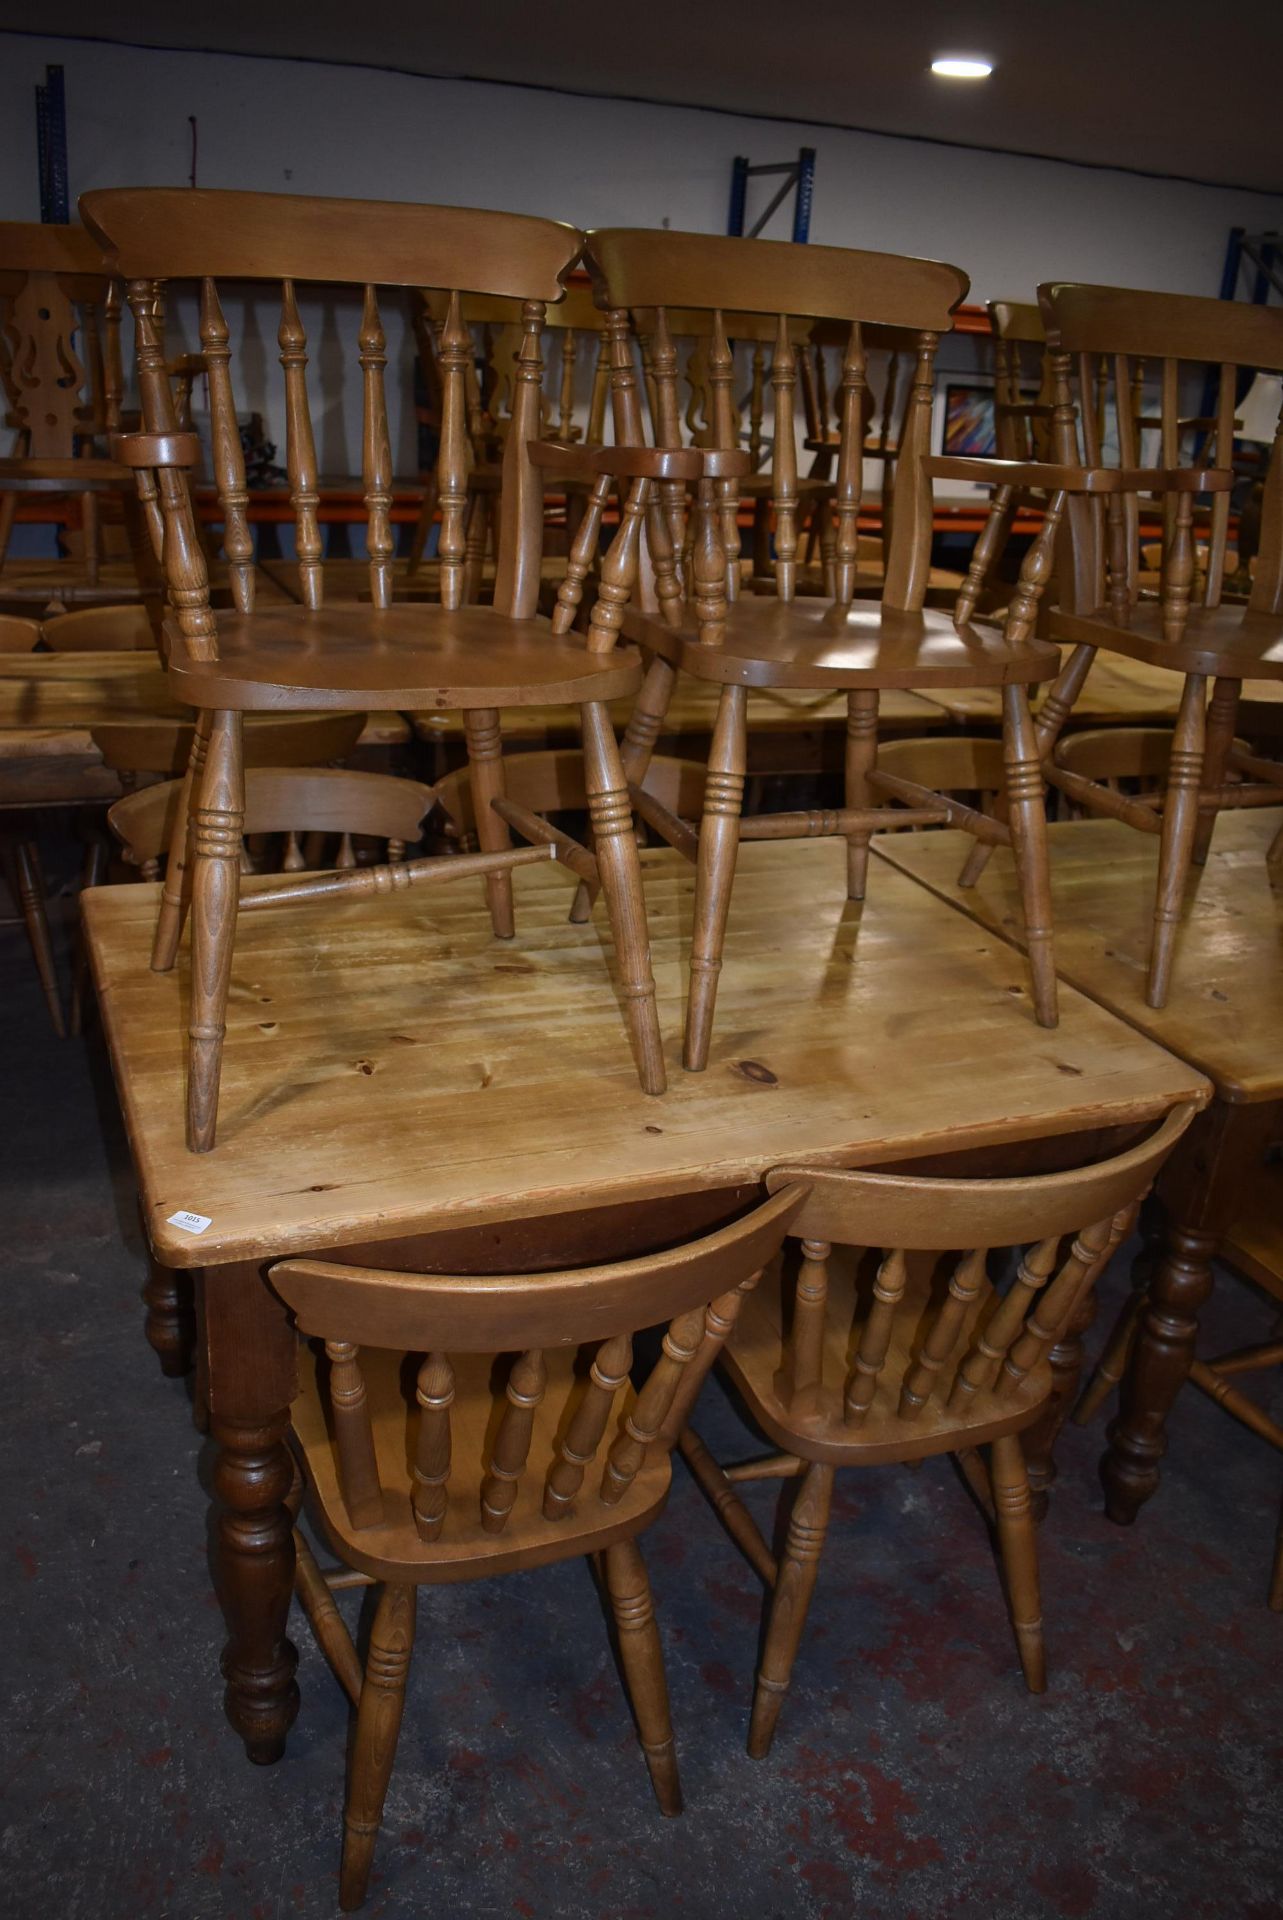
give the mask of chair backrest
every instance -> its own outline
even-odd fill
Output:
[[[323,543],[318,516],[319,478],[307,375],[308,345],[295,287],[315,283],[361,289],[363,304],[358,342],[363,398],[362,476],[371,598],[376,609],[389,606],[392,593],[392,467],[380,293],[434,286],[452,289],[440,343],[442,422],[439,459],[441,600],[450,609],[463,603],[469,457],[466,375],[473,345],[462,318],[461,297],[468,292],[522,301],[522,334],[513,430],[506,439],[495,607],[514,618],[531,616],[538,602],[543,490],[527,451],[538,432],[545,305],[561,297],[562,277],[578,256],[582,238],[574,229],[549,220],[456,208],[237,192],[139,189],[90,193],[82,198],[81,214],[124,279],[135,321],[143,424],[150,435],[170,435],[178,425],[154,309],[167,281],[196,279],[200,284],[200,345],[207,369],[214,468],[234,605],[245,612],[253,605],[253,545],[232,375],[232,342],[218,292],[219,278],[278,284],[282,303],[278,342],[285,383],[286,455],[302,600],[315,609],[323,600]],[[178,619],[195,657],[215,658],[217,641],[185,483],[176,469],[159,467],[155,474],[167,530],[166,555]]]
[[[1048,361],[1053,388],[1052,459],[1131,467],[1142,464],[1142,433],[1155,428],[1158,465],[1229,468],[1232,462],[1235,408],[1240,375],[1256,370],[1283,371],[1283,310],[1222,300],[1071,283],[1048,283],[1038,290],[1048,336]],[[1108,551],[1100,504],[1072,502],[1070,520],[1077,545],[1075,593],[1103,605],[1107,556],[1110,604],[1119,616],[1136,596],[1140,564],[1137,496],[1111,496]],[[1276,436],[1266,478],[1260,547],[1249,605],[1260,612],[1283,612],[1283,437]],[[1231,496],[1223,492],[1212,494],[1204,603],[1218,604],[1224,575]],[[1214,368],[1215,408],[1211,416],[1181,415],[1182,392]],[[1157,412],[1146,412],[1147,367],[1157,366]],[[1167,536],[1175,507],[1169,496]]]
[[[725,315],[736,311],[773,317],[775,327],[769,378],[774,397],[772,465],[776,588],[782,600],[794,597],[798,538],[796,395],[798,373],[797,320],[842,322],[847,330],[842,366],[834,502],[836,598],[848,603],[855,591],[868,386],[864,328],[874,326],[912,329],[916,345],[914,373],[904,413],[884,595],[890,605],[916,610],[923,606],[930,569],[933,499],[920,457],[929,454],[936,346],[970,284],[960,270],[937,262],[846,249],[680,233],[603,228],[588,235],[585,258],[609,320],[615,437],[637,445],[645,437],[627,316],[631,310],[654,313],[648,356],[653,378],[652,435],[657,446],[681,445],[675,356],[668,311],[693,308],[713,315],[707,365],[714,447],[737,445],[732,396],[733,366]],[[738,488],[728,481],[701,481],[703,535],[715,501],[727,598],[738,592]],[[671,540],[677,543],[683,510],[680,488],[660,489]]]
[[[956,1179],[784,1166],[766,1175],[768,1191],[810,1190],[790,1229],[802,1242],[803,1255],[785,1365],[794,1403],[813,1399],[820,1385],[828,1303],[828,1261],[833,1243],[882,1252],[872,1298],[843,1388],[843,1423],[859,1427],[873,1406],[893,1342],[903,1350],[902,1308],[921,1316],[921,1301],[906,1297],[910,1258],[919,1253],[958,1254],[945,1294],[902,1380],[895,1414],[916,1417],[931,1399],[956,1407],[975,1404],[978,1395],[1007,1398],[1049,1349],[1131,1225],[1155,1174],[1192,1120],[1195,1108],[1176,1108],[1146,1140],[1108,1161],[1064,1173],[1013,1179]],[[992,1250],[1024,1246],[1014,1280],[977,1323],[977,1308],[993,1290],[986,1264]],[[1068,1253],[1060,1257],[1065,1236],[1073,1236]]]
[[[539,815],[560,811],[583,811],[588,807],[583,756],[578,750],[568,749],[512,754],[505,762],[505,797]],[[705,770],[701,764],[670,756],[651,757],[643,784],[644,790],[680,819],[695,820],[701,818]],[[476,833],[469,768],[464,767],[444,777],[436,786],[437,801],[462,836]]]
[[[39,621],[17,616],[0,614],[0,653],[24,653],[32,651],[39,646],[42,635],[42,627]]]
[[[540,432],[565,443],[601,444],[606,392],[606,345],[604,317],[597,308],[589,286],[582,282],[568,286],[563,299],[545,310],[544,325],[557,344],[541,399]],[[468,398],[468,430],[476,459],[492,458],[507,436],[516,397],[516,363],[522,344],[522,301],[474,294],[461,302],[461,319],[474,338],[474,356],[466,372]],[[449,293],[425,289],[420,292],[421,311],[429,329],[419,332],[429,390],[440,392],[439,339],[449,313]],[[592,353],[601,372],[595,374],[587,429],[575,419],[581,349]]]
[[[994,339],[994,411],[996,451],[1000,457],[1019,460],[1048,459],[1052,402],[1051,379],[1045,351],[1047,333],[1037,304],[990,300],[987,304]]]
[[[35,459],[72,457],[80,440],[119,428],[122,392],[119,285],[105,273],[101,249],[83,227],[0,221],[0,379],[7,401],[7,424],[17,430],[16,454]]]
[[[419,839],[422,821],[435,802],[435,789],[411,780],[348,769],[264,766],[246,770],[244,836],[286,836],[278,864],[283,872],[303,871],[310,864],[332,864],[342,869],[355,864],[354,835],[386,841],[388,859],[402,859],[406,845]],[[123,847],[125,861],[141,869],[144,880],[158,877],[160,860],[170,844],[176,810],[181,800],[184,782],[173,779],[124,797],[109,809],[108,822]],[[306,848],[313,835],[322,839],[316,862],[308,861]],[[252,862],[256,870],[269,870],[277,863],[257,855]],[[340,841],[333,863],[325,859],[335,835]]]
[[[353,750],[364,728],[366,715],[347,713],[246,715],[243,730],[244,766],[316,765],[341,759]],[[89,730],[106,766],[125,774],[149,773],[173,777],[181,776],[188,765],[195,721],[178,717],[99,723]]]
[[[941,794],[978,794],[988,798],[1004,791],[1005,781],[1002,741],[964,735],[946,735],[889,740],[878,745],[878,770],[891,773]]]
[[[330,1392],[339,1482],[352,1526],[378,1524],[385,1511],[359,1357],[363,1345],[422,1355],[415,1388],[420,1414],[412,1443],[414,1520],[422,1538],[436,1540],[445,1522],[451,1453],[452,1353],[514,1356],[504,1387],[497,1390],[489,1464],[482,1485],[482,1523],[490,1532],[503,1530],[527,1464],[534,1413],[545,1395],[547,1349],[580,1348],[584,1365],[566,1404],[555,1458],[534,1463],[545,1474],[544,1519],[551,1525],[570,1511],[609,1434],[617,1398],[629,1381],[635,1332],[667,1322],[660,1354],[634,1398],[630,1394],[605,1452],[595,1496],[606,1510],[619,1502],[652,1448],[668,1451],[748,1292],[777,1251],[805,1196],[805,1187],[793,1184],[726,1228],[666,1252],[607,1266],[532,1275],[423,1275],[363,1269],[299,1258],[272,1267],[270,1281],[292,1310],[300,1332],[324,1340],[331,1363]]]
[[[46,646],[55,651],[157,651],[157,637],[146,607],[139,605],[77,608],[45,619],[42,623],[42,637]]]

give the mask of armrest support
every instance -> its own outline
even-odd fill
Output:
[[[1095,495],[1137,492],[1229,492],[1234,477],[1228,469],[1128,468],[1079,467],[1032,461],[1026,462],[995,458],[969,458],[950,456],[928,456],[923,459],[923,468],[930,478],[949,478],[996,486],[1010,486]]]

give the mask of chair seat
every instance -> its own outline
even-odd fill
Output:
[[[1172,671],[1246,679],[1283,679],[1283,616],[1254,612],[1239,605],[1191,609],[1182,639],[1174,644],[1164,637],[1161,605],[1143,603],[1132,607],[1128,626],[1120,629],[1106,607],[1084,616],[1053,608],[1048,627],[1053,639],[1074,644],[1085,643]]]
[[[503,1532],[486,1532],[479,1521],[483,1458],[488,1461],[494,1434],[493,1354],[452,1355],[456,1394],[451,1410],[452,1466],[444,1526],[435,1543],[421,1540],[412,1515],[410,1460],[417,1430],[413,1369],[405,1369],[403,1353],[364,1348],[361,1356],[385,1506],[383,1525],[353,1529],[338,1487],[335,1449],[327,1422],[328,1401],[320,1371],[327,1366],[319,1343],[299,1346],[299,1392],[292,1409],[293,1438],[315,1498],[315,1513],[342,1561],[379,1579],[435,1584],[460,1582],[593,1553],[648,1526],[665,1505],[672,1472],[667,1452],[647,1461],[617,1506],[603,1505],[598,1496],[602,1465],[623,1416],[636,1396],[620,1397],[596,1460],[588,1465],[580,1493],[566,1516],[550,1522],[541,1515],[545,1481],[566,1423],[567,1397],[574,1376],[577,1348],[567,1347],[546,1352],[547,1388],[535,1416],[527,1466]]]
[[[957,631],[949,613],[929,609],[915,613],[860,600],[849,606],[807,599],[784,602],[746,594],[728,608],[725,642],[718,646],[701,645],[692,612],[680,629],[669,629],[660,615],[626,610],[623,633],[700,679],[753,686],[897,688],[915,690],[1042,682],[1054,678],[1060,667],[1056,650],[1037,640],[1011,647],[998,630],[976,624]]]
[[[937,1388],[916,1414],[906,1418],[897,1412],[902,1383],[919,1350],[948,1276],[937,1271],[933,1290],[933,1256],[911,1256],[904,1298],[894,1320],[891,1344],[870,1406],[861,1425],[847,1426],[843,1418],[843,1394],[857,1344],[851,1332],[858,1305],[861,1324],[871,1299],[873,1272],[869,1261],[861,1273],[859,1253],[834,1247],[829,1266],[829,1297],[822,1376],[824,1384],[810,1413],[789,1408],[790,1381],[783,1369],[787,1304],[791,1314],[791,1285],[785,1293],[778,1261],[747,1299],[724,1353],[724,1364],[756,1420],[777,1445],[804,1459],[838,1465],[866,1465],[910,1459],[981,1444],[1031,1424],[1051,1392],[1051,1373],[1046,1361],[1033,1368],[1010,1397],[998,1398],[989,1390],[975,1393],[961,1409],[945,1407],[956,1361],[949,1361],[936,1377]],[[976,1326],[987,1316],[995,1295],[984,1287],[968,1313],[955,1355],[966,1353]]]
[[[469,709],[612,700],[636,691],[642,672],[636,653],[624,646],[607,655],[589,655],[580,636],[558,637],[544,619],[513,620],[489,608],[470,606],[451,612],[436,606],[396,605],[384,610],[350,604],[313,610],[281,604],[247,614],[217,614],[218,660],[196,661],[172,617],[166,624],[171,686],[177,697],[200,708],[299,710],[439,707]]]

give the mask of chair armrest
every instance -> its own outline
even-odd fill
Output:
[[[189,431],[176,431],[171,433],[155,434],[143,432],[120,434],[113,437],[112,452],[116,459],[126,466],[134,469],[184,468],[197,466],[200,459],[200,443],[196,434]]]
[[[751,471],[748,451],[709,449],[662,449],[629,446],[589,447],[549,441],[530,441],[527,446],[533,464],[544,471],[589,482],[604,474],[620,479],[697,480],[702,477],[738,477]]]
[[[950,456],[924,456],[923,467],[930,478],[949,478],[996,486],[1011,486],[1096,495],[1126,492],[1229,492],[1234,477],[1228,469],[1146,468],[1123,469],[1073,466],[992,458],[969,458]]]

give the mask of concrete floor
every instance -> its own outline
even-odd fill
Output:
[[[804,1647],[771,1759],[757,1765],[743,1753],[762,1593],[679,1466],[670,1509],[645,1541],[664,1637],[688,1811],[676,1822],[657,1816],[587,1569],[579,1563],[424,1596],[406,1721],[367,1913],[393,1920],[430,1915],[822,1919],[859,1913],[875,1920],[1112,1920],[1122,1916],[1277,1920],[1282,1910],[1283,1621],[1263,1605],[1283,1462],[1199,1397],[1182,1400],[1161,1495],[1129,1532],[1103,1520],[1096,1473],[1102,1433],[1068,1429],[1041,1552],[1051,1689],[1036,1701],[1023,1692],[985,1532],[946,1462],[846,1477]],[[20,930],[0,926],[5,1340],[0,1434],[4,1593],[0,1912],[17,1920],[237,1920],[334,1914],[345,1735],[343,1700],[296,1619],[303,1705],[284,1763],[253,1770],[221,1715],[220,1623],[206,1564],[208,1449],[192,1429],[186,1386],[163,1379],[141,1333],[140,1251],[128,1159],[100,1040],[56,1042],[47,1026]],[[1225,1284],[1209,1322],[1225,1342],[1261,1334],[1271,1316],[1243,1287]],[[716,1384],[699,1423],[728,1458],[748,1439]],[[1121,1264],[1106,1283],[1102,1322],[1125,1282]]]

